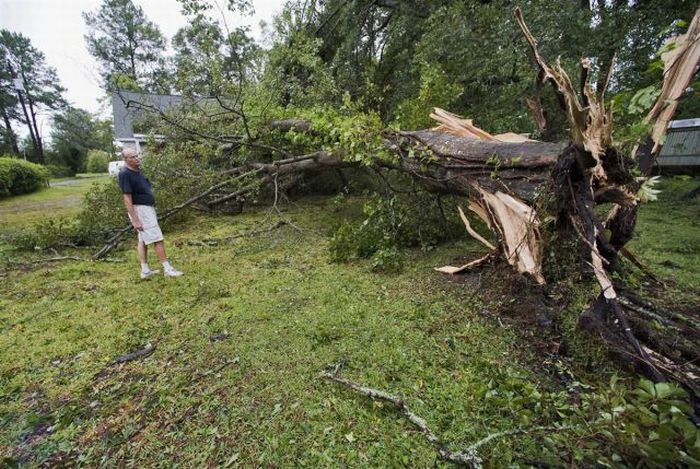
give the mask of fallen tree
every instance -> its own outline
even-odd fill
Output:
[[[431,192],[466,196],[469,200],[468,208],[484,221],[497,241],[494,246],[474,230],[463,216],[468,232],[491,249],[488,255],[462,266],[442,270],[450,273],[461,272],[500,258],[541,286],[561,280],[545,277],[543,265],[549,251],[575,247],[583,276],[596,280],[600,291],[582,317],[582,325],[603,339],[615,355],[657,381],[675,380],[691,393],[697,410],[700,402],[700,326],[696,319],[655,307],[612,279],[623,270],[621,257],[634,258],[626,247],[634,232],[639,204],[638,192],[644,181],[633,176],[640,155],[625,155],[613,147],[611,106],[605,102],[605,88],[595,91],[587,84],[590,62],[581,61],[582,86],[577,90],[561,66],[549,64],[540,54],[537,43],[517,9],[516,15],[538,69],[538,82],[551,84],[567,117],[571,136],[566,146],[529,140],[514,134],[492,135],[474,126],[472,122],[437,109],[434,117],[442,124],[435,129],[411,132],[387,131],[382,136],[383,149],[391,157],[374,158],[369,165],[411,175],[415,181]],[[221,181],[163,214],[163,220],[196,202],[210,209],[234,201],[242,201],[262,186],[278,187],[294,181],[299,174],[361,166],[343,150],[323,150],[266,162],[249,162],[224,171]],[[695,16],[686,37],[679,38],[672,58],[667,60],[666,85],[660,118],[670,120],[672,102],[680,97],[674,90],[684,90],[692,75],[686,72],[697,64],[700,28],[700,11]],[[312,123],[299,119],[270,122],[272,132],[315,133]],[[653,158],[663,134],[655,125],[649,141],[639,152]],[[130,229],[125,226],[94,258],[103,258]],[[557,235],[558,243],[545,242],[544,230]],[[536,112],[538,127],[546,126],[541,112]],[[267,149],[281,156],[289,153],[267,145]],[[543,226],[544,218],[553,218],[556,222]],[[234,139],[236,146],[246,145],[243,139]],[[532,100],[529,105],[535,112],[537,107]]]

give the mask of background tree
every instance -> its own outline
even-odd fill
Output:
[[[552,95],[541,91],[532,78],[528,51],[518,37],[517,24],[510,13],[517,2],[502,0],[487,2],[454,0],[360,1],[295,1],[289,1],[277,21],[277,44],[288,43],[301,32],[321,41],[316,55],[326,64],[339,88],[370,109],[378,110],[385,123],[396,121],[402,125],[426,125],[427,111],[433,106],[445,106],[454,112],[474,118],[479,125],[494,131],[534,132],[536,128],[525,103],[525,97],[538,100],[551,124],[543,131],[546,140],[563,139],[564,120]],[[575,77],[580,57],[591,57],[593,85],[599,89],[615,52],[617,56],[610,92],[614,94],[659,82],[660,69],[650,69],[655,53],[667,37],[676,33],[684,23],[678,20],[692,18],[695,3],[683,0],[671,2],[587,1],[579,2],[534,0],[527,3],[532,28],[542,32],[539,38],[544,55],[561,57],[563,65]]]
[[[69,107],[63,112],[55,116],[53,122],[53,128],[51,133],[52,149],[49,159],[50,163],[70,168],[73,173],[84,171],[89,150],[100,150],[110,155],[114,155],[115,151],[112,140],[111,122],[95,119],[85,110]]]
[[[212,21],[203,14],[199,13],[191,19],[188,25],[180,29],[172,39],[172,44],[175,51],[173,62],[175,73],[175,90],[181,93],[187,94],[210,95],[213,83],[221,83],[223,59],[222,49],[224,41],[224,36],[218,24]]]
[[[248,27],[229,28],[222,13],[219,18],[210,3],[196,0],[181,0],[183,12],[188,19],[188,25],[180,29],[173,38],[173,47],[176,51],[172,61],[176,77],[175,86],[179,93],[203,96],[219,96],[233,93],[240,96],[241,87],[257,76],[258,62],[261,53],[261,49],[250,36],[250,31]],[[250,9],[250,3],[244,0],[229,2],[228,7],[229,11],[245,15]]]
[[[60,83],[55,69],[46,64],[44,54],[32,46],[28,38],[19,33],[14,33],[7,30],[0,30],[0,47],[4,50],[3,54],[5,59],[2,65],[2,74],[5,78],[0,97],[3,109],[3,120],[8,119],[4,125],[6,134],[13,135],[9,124],[12,119],[23,121],[27,127],[32,143],[32,152],[30,156],[33,162],[44,163],[44,152],[42,136],[36,118],[44,111],[52,112],[62,108],[65,104],[62,94],[65,90]],[[21,111],[20,115],[6,84],[7,78],[20,80],[24,90],[17,95]]]
[[[101,67],[104,88],[109,91],[118,89],[141,90],[151,92],[166,93],[170,91],[169,75],[164,55],[166,48],[166,40],[155,23],[148,20],[142,8],[137,6],[130,0],[104,0],[97,12],[83,12],[84,19],[88,28],[88,33],[85,38],[89,52],[96,58]]]
[[[7,66],[9,58],[7,49],[4,47],[0,47],[0,115],[2,118],[0,125],[0,154],[12,154],[19,155],[18,141],[17,136],[12,127],[12,121],[20,120],[19,102],[13,85],[12,78],[9,67]]]

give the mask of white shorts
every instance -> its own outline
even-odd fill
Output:
[[[138,239],[146,245],[149,245],[159,241],[163,241],[164,238],[160,227],[159,226],[155,210],[153,206],[145,205],[133,205],[134,209],[140,220],[143,226],[143,230],[138,232]]]

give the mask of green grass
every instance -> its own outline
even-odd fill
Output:
[[[85,459],[153,465],[155,453],[165,466],[177,463],[192,467],[209,463],[223,463],[237,453],[242,460],[277,465],[303,464],[317,466],[331,463],[397,465],[406,457],[420,465],[431,465],[436,455],[403,420],[343,390],[317,379],[328,363],[345,362],[344,375],[364,383],[414,397],[410,403],[436,425],[447,427],[457,440],[476,437],[489,429],[489,422],[473,423],[443,414],[445,409],[463,416],[482,412],[481,398],[472,391],[486,384],[480,370],[506,366],[516,352],[511,349],[513,333],[480,319],[430,272],[432,266],[451,255],[443,249],[427,257],[416,253],[407,272],[393,277],[372,274],[367,263],[340,265],[327,263],[324,205],[308,205],[293,217],[305,232],[286,227],[256,239],[247,239],[219,248],[190,247],[186,242],[193,233],[178,232],[168,235],[170,257],[187,275],[177,280],[160,277],[141,283],[133,256],[125,252],[126,263],[71,263],[5,278],[5,296],[0,305],[0,349],[5,350],[1,368],[4,423],[0,429],[4,452],[35,460],[66,447],[77,446]],[[264,214],[256,213],[236,218],[198,219],[196,234],[202,237],[245,231],[264,224]],[[151,341],[158,347],[153,357],[121,367],[109,365],[110,359]],[[22,445],[23,438],[45,420],[61,428],[32,445]],[[237,362],[217,373],[192,382],[199,376],[234,358]],[[208,336],[227,331],[230,339],[212,343]],[[112,446],[130,436],[128,444]],[[131,436],[148,419],[137,437]]]
[[[342,212],[324,199],[306,199],[285,213],[303,232],[289,226],[215,247],[191,246],[190,239],[226,236],[272,225],[277,219],[262,209],[234,217],[197,217],[165,234],[170,258],[186,275],[179,279],[154,278],[142,283],[132,249],[117,252],[113,259],[124,262],[66,262],[13,271],[0,278],[0,458],[9,463],[31,466],[71,461],[90,466],[180,467],[229,466],[258,467],[435,467],[437,455],[420,433],[392,409],[318,378],[329,364],[342,363],[341,376],[402,396],[450,448],[458,450],[492,432],[582,418],[588,421],[599,417],[601,409],[580,404],[585,389],[607,389],[607,374],[596,381],[564,387],[551,369],[565,367],[559,360],[549,366],[532,356],[533,338],[513,324],[488,316],[476,284],[453,282],[431,270],[460,254],[481,249],[468,240],[428,252],[408,251],[407,268],[397,275],[372,274],[368,260],[336,265],[328,262],[328,233]],[[569,438],[565,431],[554,449],[548,446],[557,435],[530,434],[497,439],[482,448],[480,453],[496,468],[529,458],[560,464],[579,458],[577,446],[599,442],[600,433],[593,431]],[[121,365],[111,365],[113,358],[149,343],[157,345],[153,356]],[[656,223],[645,214],[651,205],[643,207],[643,231]],[[354,200],[344,210],[355,213],[362,200]],[[229,338],[213,343],[208,337],[225,332]],[[606,399],[603,409],[617,405]]]
[[[681,289],[697,290],[700,283],[700,204],[700,198],[688,199],[684,196],[700,185],[700,178],[675,177],[664,177],[659,187],[663,191],[658,201],[644,204],[640,210],[635,237],[629,245],[630,250],[639,255],[653,272],[665,279],[670,279]]]
[[[73,216],[79,213],[82,197],[94,183],[102,183],[112,179],[105,175],[86,175],[80,174],[75,178],[65,178],[52,180],[51,183],[66,183],[66,181],[75,181],[75,183],[42,189],[36,192],[0,200],[0,218],[3,222],[0,227],[0,234],[14,230],[21,226],[42,220],[48,216]]]

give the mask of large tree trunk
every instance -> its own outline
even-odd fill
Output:
[[[17,142],[17,137],[11,126],[11,123],[9,117],[5,108],[0,108],[0,112],[2,116],[5,128],[6,136],[7,140],[11,147],[13,153],[17,155],[20,154]]]
[[[495,141],[486,141],[457,136],[432,130],[410,132],[403,132],[392,134],[385,139],[385,145],[398,156],[398,164],[378,163],[387,167],[394,167],[411,174],[431,191],[468,196],[478,195],[477,185],[492,192],[503,191],[513,194],[523,200],[532,202],[537,192],[550,181],[550,173],[563,149],[561,145],[542,142],[511,143]],[[420,158],[421,152],[429,154],[433,158],[426,158],[424,163]],[[411,148],[416,157],[409,157]]]
[[[36,117],[36,110],[31,96],[27,95],[27,99],[29,106],[30,111],[29,114],[30,120],[29,124],[30,128],[33,128],[34,142],[33,140],[34,146],[33,150],[34,158],[34,162],[42,164],[44,163],[44,157],[43,144],[40,133],[38,127]]]

